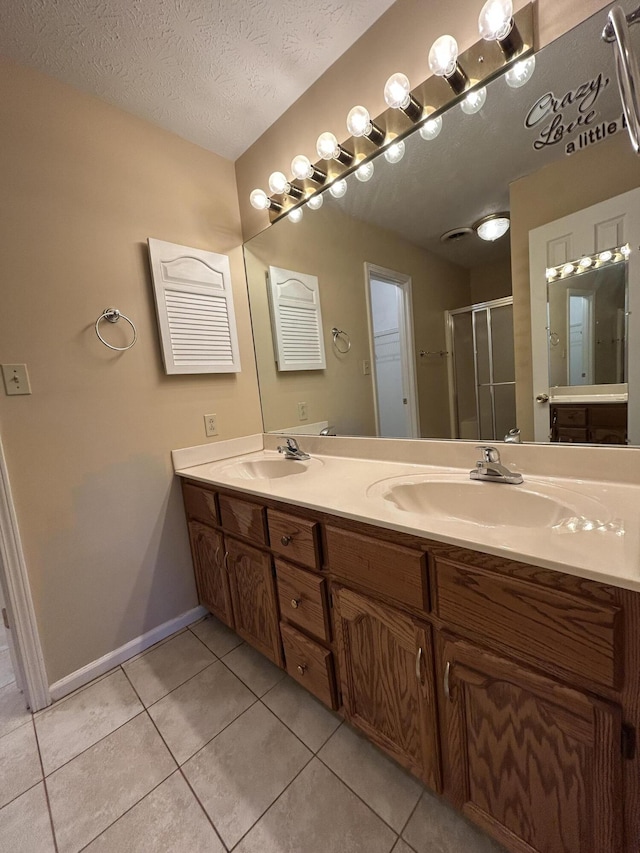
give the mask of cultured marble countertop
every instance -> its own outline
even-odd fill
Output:
[[[378,445],[366,439],[299,438],[301,446],[312,454],[310,460],[293,464],[298,473],[285,476],[259,477],[251,476],[252,463],[267,460],[277,473],[290,464],[275,448],[284,438],[267,435],[250,437],[173,451],[174,470],[182,477],[302,507],[571,574],[627,589],[640,590],[640,482],[635,472],[640,456],[634,448],[616,448],[617,457],[593,448],[562,448],[564,454],[548,447],[498,445],[507,466],[524,474],[523,486],[489,483],[471,484],[473,500],[481,502],[481,522],[439,511],[401,509],[389,492],[392,486],[432,480],[465,484],[478,452],[471,443],[454,442],[378,440]],[[524,491],[556,500],[564,507],[560,517],[538,526],[526,510],[514,510]],[[570,476],[572,468],[584,470],[588,458],[592,477]],[[419,462],[406,461],[414,456],[421,457]]]

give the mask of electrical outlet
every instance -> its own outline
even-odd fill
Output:
[[[217,425],[217,414],[209,414],[204,416],[205,426],[205,432],[207,437],[215,436],[218,434]]]
[[[371,365],[369,360],[363,360],[362,363],[362,372],[364,376],[370,375],[371,371]]]
[[[31,395],[31,391],[26,364],[4,364],[2,370],[6,393],[8,395]]]
[[[298,416],[300,421],[304,421],[308,419],[308,406],[306,402],[298,402]]]

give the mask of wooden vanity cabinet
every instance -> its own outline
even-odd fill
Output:
[[[224,623],[231,628],[235,627],[229,583],[225,563],[225,545],[223,536],[220,532],[197,521],[190,520],[188,525],[195,578],[199,601]]]
[[[448,774],[447,788],[454,805],[514,853],[612,853],[622,850],[622,801],[621,708],[569,687],[507,659],[500,658],[469,643],[444,636],[440,639],[441,713]]]
[[[333,587],[334,615],[345,717],[372,740],[436,791],[441,791],[431,628],[389,606],[374,601],[349,589]]]

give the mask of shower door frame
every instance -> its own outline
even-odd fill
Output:
[[[509,306],[513,307],[513,296],[477,303],[457,309],[445,311],[445,329],[447,350],[450,354],[448,361],[448,378],[450,425],[452,438],[459,438],[459,426],[455,360],[455,351],[453,321],[453,316],[467,313],[471,314],[473,342],[474,364],[474,378],[477,428],[479,436],[481,427],[477,351],[475,315],[477,311]],[[494,391],[495,385],[515,385],[515,381],[506,383],[493,383],[493,345],[491,315],[491,309],[487,317],[487,344],[490,355],[489,366],[490,378],[489,387],[491,403],[491,412],[492,430],[494,437],[492,441],[500,440],[496,435],[495,397]]]

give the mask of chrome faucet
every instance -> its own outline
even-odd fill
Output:
[[[287,441],[286,445],[277,447],[278,452],[283,453],[286,459],[301,460],[305,460],[310,458],[309,454],[301,450],[296,439],[289,437]]]
[[[483,445],[476,448],[482,451],[483,458],[476,463],[476,468],[470,471],[470,479],[490,482],[512,484],[519,484],[523,482],[523,476],[519,473],[513,472],[500,463],[500,452],[495,447]]]

